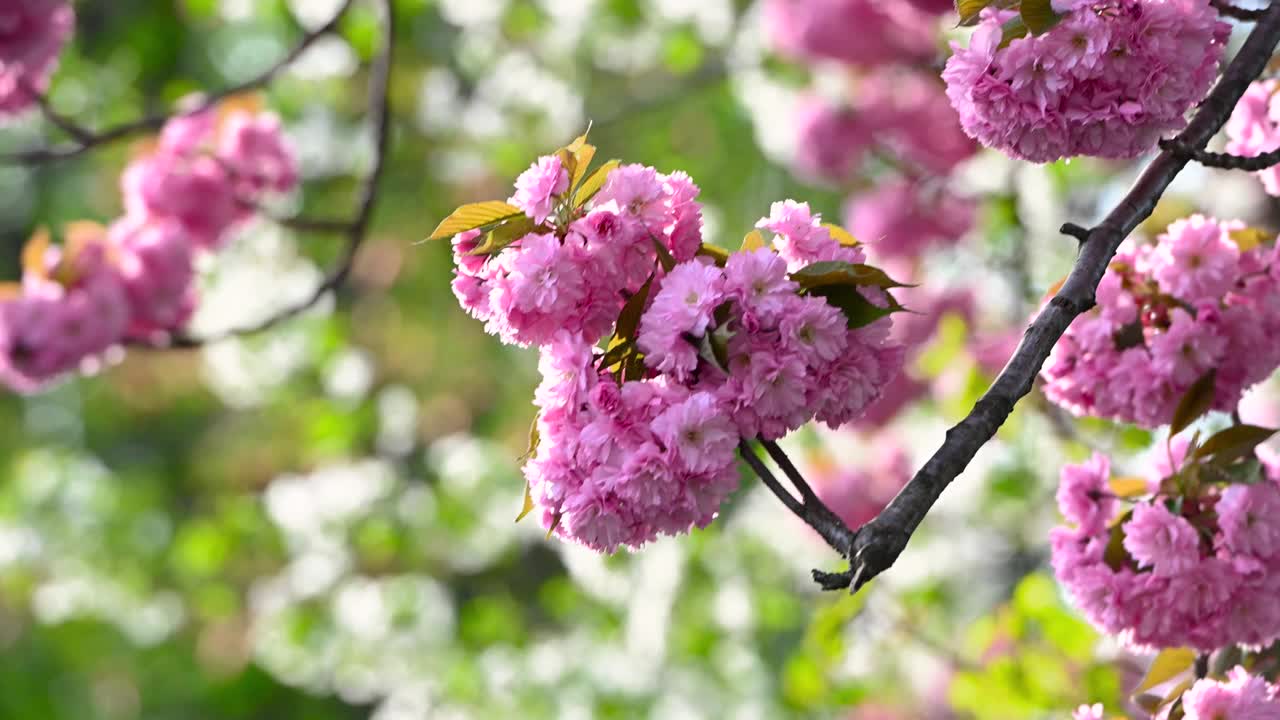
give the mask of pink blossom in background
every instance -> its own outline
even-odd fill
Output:
[[[846,206],[846,224],[855,235],[870,247],[877,257],[902,257],[917,258],[927,249],[933,246],[954,244],[973,226],[975,211],[974,201],[956,196],[937,184],[929,185],[901,180],[879,185],[868,193],[851,196]]]
[[[273,113],[251,113],[237,110],[223,121],[216,156],[230,171],[238,192],[241,196],[251,198],[265,192],[283,193],[291,190],[297,185],[299,178],[296,155],[287,143],[279,117]]]
[[[1195,494],[1178,500],[1163,494],[1119,503],[1106,492],[1109,469],[1105,456],[1095,455],[1087,464],[1064,467],[1058,503],[1069,524],[1052,529],[1052,561],[1057,577],[1083,615],[1101,631],[1118,636],[1124,644],[1136,650],[1186,646],[1205,652],[1234,644],[1264,646],[1280,636],[1280,606],[1273,601],[1280,583],[1280,475],[1268,467],[1262,480],[1250,485],[1201,484]],[[1113,531],[1113,516],[1129,506],[1131,510]],[[1113,534],[1120,531],[1122,552],[1115,554]],[[1158,493],[1161,483],[1153,483],[1149,489]]]
[[[808,474],[808,479],[821,500],[837,514],[851,528],[857,528],[874,518],[911,478],[912,468],[909,456],[899,444],[888,441],[876,443],[869,463],[862,467],[852,468],[846,467],[818,468]]]
[[[1073,413],[1117,419],[1151,427],[1169,422],[1180,398],[1209,369],[1215,370],[1215,410],[1232,411],[1247,388],[1269,376],[1280,363],[1280,346],[1267,340],[1280,331],[1280,280],[1275,276],[1274,249],[1264,244],[1242,252],[1230,235],[1244,224],[1194,216],[1172,223],[1152,246],[1125,241],[1096,292],[1098,307],[1075,321],[1053,350],[1041,373],[1047,398]]]
[[[1269,79],[1252,83],[1233,111],[1225,127],[1229,141],[1226,147],[1227,152],[1246,157],[1253,157],[1280,148],[1280,103],[1276,99],[1276,94],[1280,87],[1280,81]],[[1280,196],[1280,168],[1274,166],[1256,173],[1266,192],[1273,196]]]
[[[935,73],[899,68],[881,68],[870,74],[859,84],[855,106],[875,124],[877,140],[905,161],[912,170],[944,176],[975,153],[979,147],[962,129],[959,116],[948,100],[946,88]]]
[[[764,29],[773,47],[784,54],[814,60],[832,60],[859,65],[872,66],[891,63],[925,61],[936,55],[934,19],[910,4],[902,2],[888,3],[871,0],[766,0],[763,13]]]
[[[71,3],[64,0],[6,0],[0,7],[0,116],[13,114],[31,108],[37,99],[35,93],[45,93],[51,75],[56,67],[59,55],[74,30],[75,16]]]
[[[987,8],[966,47],[956,43],[943,73],[948,94],[966,132],[983,144],[1017,158],[1039,163],[1079,155],[1113,158],[1132,158],[1152,148],[1158,139],[1183,129],[1186,111],[1204,96],[1216,75],[1230,30],[1206,0],[1118,0],[1103,4],[1090,0],[1071,0],[1054,4],[1064,18],[1044,33],[1015,39],[1001,48],[1002,24],[1014,13]]]
[[[40,259],[44,267],[26,267],[20,295],[0,302],[0,381],[19,392],[32,392],[45,386],[59,375],[76,370],[85,361],[96,357],[121,340],[129,320],[129,305],[122,279],[110,260],[104,231],[81,229],[74,245],[45,248]]]
[[[127,334],[130,338],[146,340],[175,331],[185,325],[194,310],[196,302],[195,288],[194,247],[180,224],[168,219],[148,220],[127,216],[110,227],[110,239],[118,255],[119,272],[130,304],[130,318]]]
[[[873,130],[866,118],[860,117],[858,109],[841,106],[821,96],[811,95],[800,99],[795,110],[796,140],[796,168],[805,178],[838,184],[849,181],[856,175],[868,149],[874,141]]]
[[[195,245],[206,250],[217,250],[227,241],[229,228],[249,217],[249,210],[237,201],[232,177],[221,163],[209,156],[188,157],[159,153],[134,160],[121,175],[121,187],[127,213],[133,216],[170,218],[180,223]]]

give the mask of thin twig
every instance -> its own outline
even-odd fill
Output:
[[[174,117],[198,113],[212,107],[228,97],[265,86],[296,60],[320,38],[332,32],[356,0],[344,0],[330,21],[304,34],[301,40],[282,58],[262,72],[250,79],[205,95],[197,103],[174,112],[153,113],[131,121],[96,131],[81,126],[67,118],[52,112],[44,98],[38,98],[45,115],[49,120],[72,136],[74,142],[27,149],[9,153],[0,153],[0,165],[38,165],[74,158],[101,146],[157,130]]]
[[[190,348],[232,337],[262,332],[300,314],[317,304],[325,295],[341,286],[350,274],[356,255],[367,234],[385,165],[390,141],[390,110],[389,103],[390,75],[393,62],[394,16],[391,0],[379,0],[383,11],[382,46],[370,69],[368,106],[374,134],[373,165],[363,182],[355,216],[349,221],[310,221],[305,219],[283,220],[284,224],[324,224],[325,229],[344,233],[346,242],[342,255],[320,284],[303,300],[280,310],[259,322],[201,337],[179,335],[170,339],[163,347]]]
[[[1072,320],[1095,305],[1095,290],[1119,245],[1151,212],[1167,187],[1188,163],[1187,156],[1166,149],[1152,160],[1123,199],[1100,223],[1086,233],[1073,269],[1061,288],[1026,330],[1021,344],[995,381],[961,422],[947,431],[945,442],[878,516],[858,530],[853,543],[853,558],[849,571],[835,574],[814,571],[814,578],[825,590],[846,587],[854,591],[892,565],[945,488],[961,473],[1012,412],[1016,402],[1029,392],[1043,363]],[[1184,147],[1202,149],[1224,123],[1250,83],[1263,72],[1280,38],[1280,2],[1270,5],[1178,140]]]
[[[1229,153],[1222,153],[1212,152],[1201,149],[1187,147],[1180,143],[1171,140],[1161,141],[1161,147],[1170,151],[1181,154],[1205,166],[1230,170],[1259,171],[1268,169],[1280,163],[1280,149],[1270,151],[1247,157]]]
[[[738,447],[739,453],[755,473],[774,495],[792,512],[803,519],[804,513],[804,505],[792,495],[779,483],[777,479],[758,457],[746,439],[740,439]]]
[[[1210,4],[1218,11],[1220,15],[1243,21],[1253,22],[1258,20],[1262,16],[1263,10],[1241,8],[1225,0],[1211,0]]]
[[[847,556],[854,533],[845,522],[819,499],[781,448],[772,442],[762,442],[766,450],[801,493],[802,499],[798,500],[781,485],[773,474],[758,457],[748,441],[742,439],[739,443],[739,452],[756,474],[789,510],[814,530],[831,547],[843,556]]]

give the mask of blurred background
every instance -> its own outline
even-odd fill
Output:
[[[943,499],[896,567],[857,596],[818,593],[809,569],[839,569],[836,556],[749,477],[711,528],[610,557],[548,539],[532,520],[517,524],[536,366],[534,354],[501,345],[459,309],[451,293],[448,243],[418,244],[455,205],[506,196],[521,169],[590,127],[602,155],[689,173],[702,188],[706,238],[732,250],[775,199],[807,200],[830,221],[847,222],[894,275],[916,283],[901,333],[915,348],[905,377],[867,421],[840,431],[804,429],[785,443],[830,503],[855,523],[870,518],[937,446],[1001,366],[1041,296],[1069,267],[1076,243],[1055,233],[1062,221],[1089,222],[1123,191],[1135,167],[1088,162],[1024,166],[956,140],[932,155],[915,153],[932,138],[958,133],[936,77],[956,30],[946,3],[921,1],[877,32],[924,41],[874,62],[797,46],[786,23],[823,2],[718,0],[396,0],[392,145],[372,227],[345,288],[302,316],[266,333],[182,351],[131,350],[108,367],[29,397],[0,395],[0,718],[54,720],[600,718],[1061,718],[1085,700],[1119,708],[1144,666],[1101,639],[1065,605],[1046,563],[1058,467],[1093,448],[1138,453],[1153,439],[1145,432],[1064,418],[1034,394]],[[336,0],[84,0],[49,96],[59,110],[95,128],[254,76],[335,14]],[[263,93],[264,104],[281,115],[301,161],[305,184],[272,210],[333,216],[349,205],[373,158],[364,102],[369,59],[378,51],[378,5],[360,2]],[[340,240],[253,221],[204,270],[195,334],[252,322],[308,294],[341,250]],[[119,173],[135,149],[126,141],[56,165],[0,168],[0,280],[18,278],[20,247],[36,226],[120,215]],[[1251,177],[1189,169],[1145,231],[1195,209],[1266,223],[1272,211]],[[36,116],[0,129],[0,150],[29,147],[54,133]],[[1250,400],[1264,410],[1275,405],[1266,387]],[[886,200],[875,192],[900,185],[911,193]],[[882,118],[848,130],[845,118]]]

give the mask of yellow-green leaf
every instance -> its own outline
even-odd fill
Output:
[[[1145,479],[1138,477],[1114,477],[1109,480],[1109,486],[1112,492],[1117,496],[1121,498],[1133,498],[1148,494],[1148,484]]]
[[[1009,8],[1017,5],[1018,0],[956,0],[955,7],[959,17],[959,26],[970,26],[977,23],[982,10],[989,6],[994,6],[998,8]]]
[[[499,223],[514,218],[523,214],[520,209],[503,201],[486,201],[461,206],[441,222],[426,240],[447,239],[463,232]]]
[[[1145,677],[1135,690],[1135,694],[1142,693],[1154,687],[1170,680],[1182,673],[1191,669],[1196,659],[1196,652],[1188,648],[1173,648],[1161,651],[1154,660]]]
[[[639,322],[652,287],[653,275],[651,274],[644,284],[626,301],[616,321],[615,338],[626,340],[634,340],[638,328]]]
[[[574,196],[574,206],[580,207],[592,199],[602,187],[606,180],[609,173],[620,165],[622,161],[615,159],[611,159],[600,166],[577,187]]]
[[[752,252],[758,249],[765,247],[765,241],[762,233],[758,230],[751,230],[744,238],[740,248],[741,252]]]
[[[667,247],[657,238],[653,237],[652,239],[659,262],[665,272],[670,272],[677,264]]]
[[[841,226],[831,223],[823,223],[823,227],[827,229],[832,238],[838,241],[840,245],[847,247],[854,247],[860,245],[860,242],[849,232]]]
[[[695,254],[698,255],[711,258],[717,265],[722,267],[726,264],[730,254],[727,250],[715,245],[707,243],[702,243]]]
[[[531,491],[528,483],[526,481],[526,485],[522,509],[514,521],[519,522],[531,512],[535,507],[535,505],[531,495]]]
[[[999,47],[1002,48],[1006,47],[1014,40],[1024,37],[1028,34],[1029,29],[1020,14],[1011,18],[1005,22],[1002,28],[1002,38]]]
[[[1054,11],[1051,4],[1051,0],[1022,0],[1020,8],[1020,18],[1033,35],[1039,35],[1050,29],[1061,20],[1061,16]]]
[[[1181,399],[1175,411],[1170,428],[1170,436],[1176,435],[1212,408],[1215,396],[1215,390],[1216,370],[1211,369],[1191,386]]]
[[[535,229],[535,224],[532,219],[524,215],[507,221],[495,227],[487,233],[484,241],[467,254],[474,255],[493,255]]]
[[[1252,227],[1248,227],[1231,231],[1228,236],[1238,247],[1241,252],[1247,252],[1261,245],[1273,245],[1276,240],[1276,234],[1260,228]]]

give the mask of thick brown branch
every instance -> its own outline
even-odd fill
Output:
[[[1239,20],[1252,22],[1257,20],[1262,16],[1263,10],[1241,8],[1226,0],[1211,0],[1211,5],[1223,16]]]
[[[848,587],[853,591],[891,566],[943,491],[965,468],[1011,413],[1016,402],[1029,392],[1038,373],[1051,350],[1073,320],[1094,305],[1096,288],[1118,246],[1139,223],[1149,216],[1166,188],[1189,161],[1185,155],[1165,149],[1149,164],[1126,195],[1109,214],[1086,234],[1074,267],[1062,287],[1029,326],[1016,352],[991,386],[962,421],[947,432],[944,443],[877,517],[859,529],[855,537],[850,571],[833,575],[814,571],[815,580],[825,589]],[[1280,38],[1280,3],[1273,3],[1263,13],[1246,41],[1177,141],[1185,148],[1203,149],[1211,137],[1220,129],[1249,84],[1263,72]]]
[[[369,121],[374,131],[374,147],[373,164],[362,184],[354,216],[349,220],[282,220],[282,224],[293,226],[313,226],[309,229],[343,233],[346,240],[342,255],[315,290],[301,301],[280,310],[262,321],[202,337],[180,335],[170,339],[166,347],[191,348],[231,337],[262,332],[298,315],[317,304],[325,295],[341,286],[350,274],[356,255],[367,234],[385,165],[389,147],[391,118],[389,105],[390,75],[393,61],[394,17],[391,0],[380,0],[383,15],[381,48],[371,67],[369,82]]]
[[[266,86],[320,38],[332,32],[355,0],[344,0],[331,20],[309,32],[284,56],[265,70],[250,79],[203,96],[199,102],[173,113],[153,113],[134,120],[97,131],[86,128],[55,112],[44,97],[40,97],[39,102],[45,117],[73,138],[73,142],[0,154],[0,164],[15,165],[39,165],[77,157],[100,146],[158,130],[173,117],[196,113],[210,108],[228,97]]]

